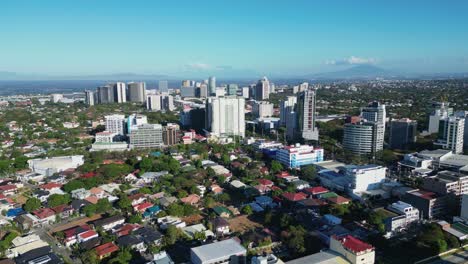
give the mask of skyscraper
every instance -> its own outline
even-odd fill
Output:
[[[213,134],[221,136],[238,136],[245,137],[245,99],[241,97],[233,97],[220,97],[216,98],[212,97],[208,98],[206,104],[206,129]]]
[[[210,76],[208,82],[208,91],[210,96],[211,96],[215,95],[216,91],[216,78],[214,76]]]
[[[304,140],[309,140],[318,141],[319,137],[319,132],[316,126],[316,101],[315,90],[309,89],[302,92],[298,94],[296,111],[297,117],[296,119],[297,123],[297,132],[299,132],[301,136]]]
[[[227,94],[230,95],[237,95],[238,87],[238,85],[236,84],[229,84],[227,87]]]
[[[122,103],[126,102],[127,97],[126,90],[126,84],[123,82],[117,82],[112,84],[114,95],[114,102],[118,103]]]
[[[263,77],[262,79],[258,81],[255,87],[255,100],[256,100],[260,101],[269,99],[270,89],[270,84],[267,78],[268,77]]]
[[[429,119],[428,132],[431,134],[438,133],[440,120],[444,119],[448,117],[453,114],[453,108],[448,108],[448,104],[441,102],[443,103],[438,103],[434,104],[434,109],[432,113],[430,114]]]
[[[97,100],[99,104],[112,103],[114,102],[114,93],[113,86],[107,85],[103,86],[101,86],[97,88]]]
[[[88,90],[86,90],[85,93],[85,101],[86,105],[91,106],[95,105],[96,97],[96,92]]]
[[[124,136],[125,134],[125,116],[123,115],[113,114],[115,115],[111,115],[105,116],[106,131],[108,131],[117,135],[118,136]]]
[[[378,148],[376,141],[377,124],[373,122],[359,121],[355,123],[346,123],[344,127],[343,144],[344,149],[353,153],[363,155],[374,154],[383,148]]]
[[[456,116],[460,118],[465,119],[465,121],[463,141],[464,148],[468,149],[468,111],[459,111],[455,113],[455,117]]]
[[[201,98],[205,98],[208,97],[208,85],[204,83],[202,83],[198,89],[197,96]]]
[[[273,116],[273,104],[265,101],[256,101],[253,103],[253,107],[252,109],[253,115],[257,118],[269,117]]]
[[[439,126],[438,139],[434,144],[440,146],[445,149],[451,149],[455,154],[463,153],[463,142],[465,123],[465,118],[455,117],[457,116],[452,116],[440,120]]]
[[[389,144],[391,148],[396,149],[406,149],[409,144],[416,142],[417,122],[406,118],[398,120],[392,120],[390,123],[390,127]]]
[[[128,83],[128,98],[130,102],[141,102],[141,103],[145,102],[146,98],[146,86],[145,82],[132,82]]]
[[[375,140],[376,147],[375,148],[377,152],[383,149],[384,139],[385,134],[386,112],[385,105],[381,104],[377,102],[372,102],[366,107],[361,109],[361,117],[369,122],[375,123],[377,131],[374,135],[376,137]]]
[[[147,98],[146,102],[146,106],[148,110],[159,111],[162,109],[162,96],[160,95],[148,95]]]
[[[160,80],[158,84],[158,86],[160,93],[168,93],[168,81],[164,80]]]
[[[290,113],[294,111],[297,101],[297,97],[295,96],[287,96],[286,100],[280,102],[280,124],[281,126],[285,126],[287,122],[287,119]]]

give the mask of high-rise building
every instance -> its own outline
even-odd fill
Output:
[[[129,136],[129,144],[130,148],[157,148],[163,146],[163,127],[159,124],[143,124],[132,128],[130,135]]]
[[[208,91],[210,96],[211,96],[215,95],[216,91],[216,78],[214,76],[210,76],[208,82]]]
[[[468,111],[459,111],[455,113],[455,116],[465,120],[464,123],[465,123],[464,130],[463,142],[464,148],[468,149]]]
[[[85,93],[85,101],[86,105],[91,106],[95,105],[96,101],[97,93],[94,91],[86,90]]]
[[[147,96],[146,107],[148,110],[157,111],[172,111],[175,109],[173,101],[173,96],[165,94],[154,94],[156,95],[151,95]]]
[[[460,118],[455,116],[451,116],[440,120],[439,125],[438,140],[433,144],[440,146],[444,149],[448,149],[452,150],[455,154],[463,153],[463,142],[465,123],[465,118]]]
[[[297,116],[296,120],[297,122],[297,130],[300,134],[301,137],[305,140],[309,140],[318,141],[319,137],[319,132],[316,126],[316,95],[314,90],[309,89],[299,93],[297,100],[297,108],[296,112]]]
[[[202,83],[198,89],[197,97],[204,98],[208,97],[208,85],[204,83]]]
[[[236,84],[229,84],[227,87],[227,94],[230,95],[237,95],[238,87],[238,85]]]
[[[205,107],[183,107],[185,108],[181,111],[179,116],[181,125],[186,129],[193,129],[199,133],[202,133],[205,128],[206,118],[206,114]]]
[[[243,87],[242,90],[242,97],[245,97],[243,98],[248,99],[249,97],[249,89],[250,91],[249,87]]]
[[[365,119],[367,122],[371,122],[376,124],[374,136],[375,150],[378,151],[383,149],[384,139],[385,134],[386,112],[385,105],[381,104],[377,102],[371,102],[368,106],[361,109],[361,118]]]
[[[112,84],[114,95],[114,102],[118,103],[122,103],[126,102],[127,97],[126,90],[126,84],[123,82],[117,82]]]
[[[273,116],[273,104],[266,101],[256,101],[253,103],[253,107],[252,109],[253,115],[257,118],[269,117]]]
[[[180,90],[180,93],[181,97],[194,97],[196,96],[196,92],[197,88],[193,86],[182,86]]]
[[[159,92],[162,93],[168,93],[168,81],[164,80],[160,80],[158,84]]]
[[[439,129],[440,120],[448,117],[452,115],[453,113],[453,108],[448,108],[448,104],[441,102],[443,103],[437,103],[434,105],[434,109],[432,113],[430,114],[429,118],[428,133],[432,134],[437,133],[438,133]]]
[[[148,95],[147,98],[146,103],[147,110],[158,111],[162,110],[162,96],[157,94],[153,95]]]
[[[63,94],[59,94],[55,93],[53,94],[52,95],[51,93],[50,98],[53,103],[57,103],[61,101],[63,98]]]
[[[141,103],[145,102],[146,98],[146,86],[145,82],[132,82],[128,83],[128,98],[130,102],[141,102]]]
[[[390,123],[390,127],[389,144],[391,148],[396,149],[406,149],[409,144],[416,142],[417,130],[417,122],[406,118],[396,120],[392,120]]]
[[[211,97],[207,99],[206,106],[206,129],[213,134],[221,136],[238,136],[245,137],[245,99],[241,97]]]
[[[164,127],[163,128],[163,139],[164,145],[169,146],[174,145],[179,143],[180,139],[180,128],[178,124],[170,123],[169,123]]]
[[[113,114],[115,115],[111,115],[105,116],[106,131],[113,133],[118,136],[124,136],[125,134],[125,116],[123,115]]]
[[[376,141],[377,124],[373,122],[368,122],[360,121],[355,123],[346,123],[344,126],[343,145],[344,149],[353,153],[362,155],[367,154],[374,154],[379,151],[383,149],[383,145],[378,145]]]
[[[182,87],[186,87],[193,86],[191,84],[191,80],[183,80],[181,86]]]
[[[288,96],[286,99],[286,100],[280,102],[280,124],[281,126],[285,126],[287,122],[287,118],[291,112],[293,112],[295,108],[297,101],[297,97],[295,96]]]
[[[103,86],[101,86],[97,88],[97,95],[98,103],[100,104],[113,103],[114,101],[114,91],[113,86],[107,85]]]
[[[267,78],[268,77],[263,77],[262,79],[258,81],[255,87],[255,100],[256,100],[260,101],[269,99],[270,89],[270,84]]]
[[[298,88],[298,92],[302,92],[309,89],[309,84],[308,82],[304,82],[300,84]]]

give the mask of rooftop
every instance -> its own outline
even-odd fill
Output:
[[[357,253],[369,250],[373,250],[374,248],[373,246],[362,241],[350,235],[346,235],[346,236],[339,238],[337,238],[341,243],[343,247],[355,253]]]
[[[245,248],[234,238],[229,239],[197,247],[191,249],[192,254],[195,254],[203,263],[210,261],[210,263],[217,260],[223,260],[226,256],[241,255],[245,255],[247,252]]]

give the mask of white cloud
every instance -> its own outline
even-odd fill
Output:
[[[376,63],[376,59],[374,58],[365,58],[353,56],[350,56],[350,57],[337,60],[328,60],[324,63],[330,65],[355,65],[370,64],[374,64]]]
[[[214,68],[210,65],[205,63],[195,62],[197,63],[189,63],[185,65],[185,69],[186,68],[190,70],[206,70]]]

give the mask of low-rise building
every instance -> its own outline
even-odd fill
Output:
[[[330,250],[338,253],[346,258],[350,262],[353,264],[373,264],[375,261],[375,250],[373,246],[362,241],[350,235],[340,237],[332,236],[330,242]]]
[[[276,153],[275,159],[277,160],[285,166],[289,168],[299,168],[302,166],[311,165],[315,163],[323,161],[324,157],[324,153],[323,149],[319,148],[314,148],[313,146],[297,144],[293,146],[286,146],[282,149],[279,149]]]
[[[452,197],[449,195],[439,195],[435,193],[418,189],[409,191],[402,197],[402,201],[411,205],[419,210],[419,213],[423,218],[430,219],[441,217],[445,215],[448,211],[448,207]]]
[[[191,249],[191,262],[194,264],[206,264],[227,263],[231,263],[236,264],[245,263],[240,261],[242,259],[246,256],[247,250],[234,238],[229,239],[197,247]]]

